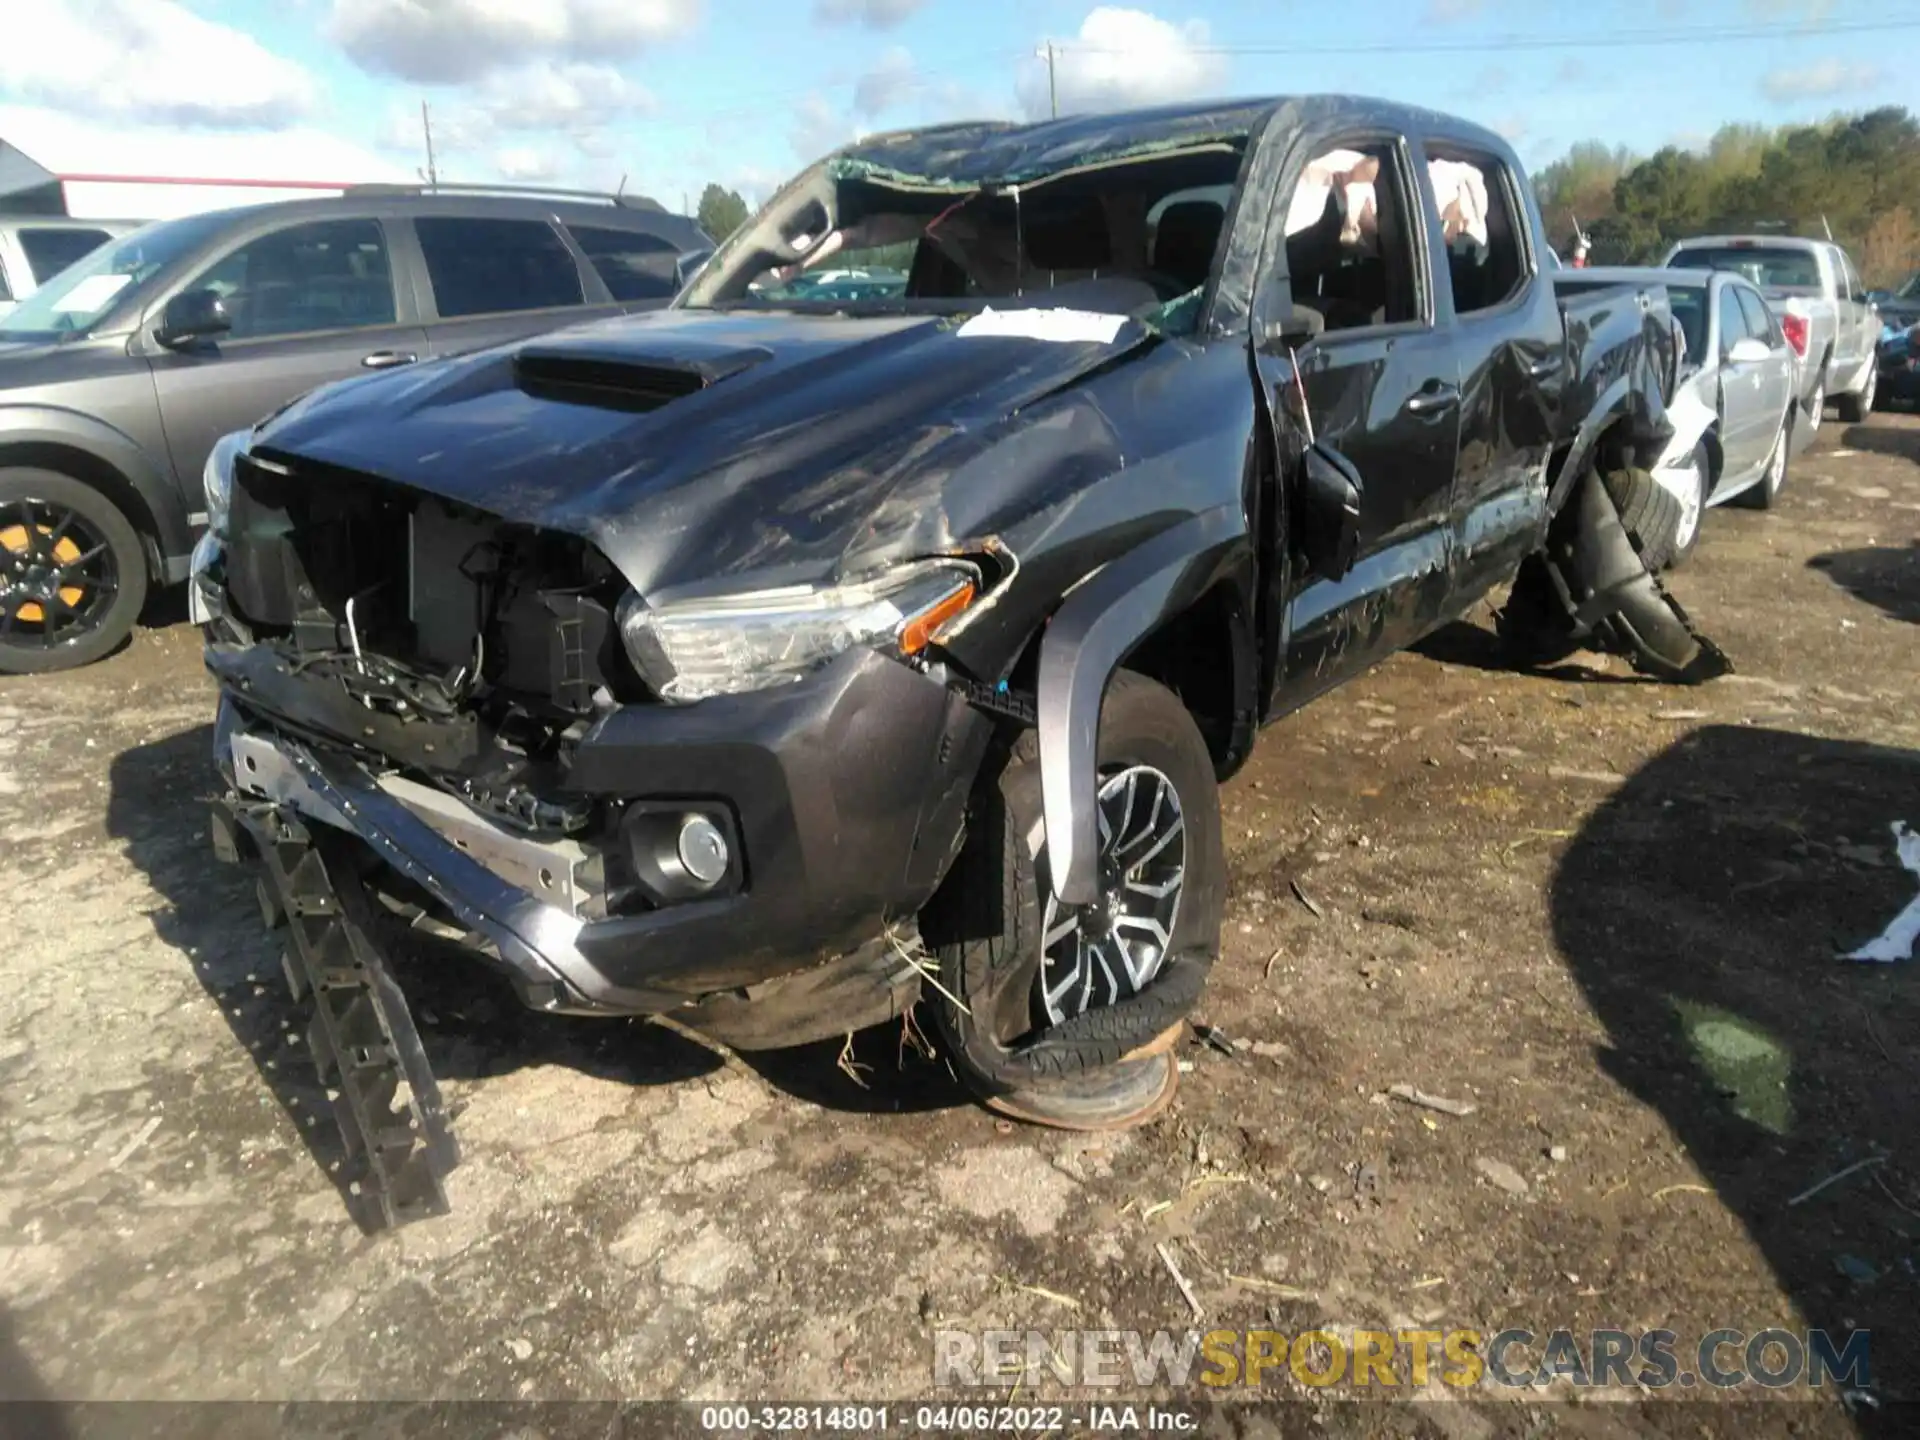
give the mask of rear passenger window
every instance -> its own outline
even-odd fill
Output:
[[[211,290],[224,299],[232,323],[227,338],[234,340],[394,324],[395,301],[385,237],[377,221],[344,219],[292,226],[258,237],[219,260],[185,288]]]
[[[1456,314],[1464,315],[1495,308],[1519,296],[1531,276],[1531,264],[1523,241],[1516,187],[1506,165],[1491,157],[1466,151],[1435,148],[1430,150],[1428,168],[1441,225]]]
[[[577,264],[557,232],[545,221],[422,216],[414,221],[440,317],[445,318],[582,305],[584,298]]]
[[[83,258],[111,238],[103,230],[59,228],[23,228],[19,233],[20,244],[25,252],[34,281],[42,286],[56,274]]]
[[[1414,194],[1398,145],[1363,144],[1331,149],[1313,158],[1297,185],[1287,213],[1286,255],[1293,307],[1320,316],[1328,332],[1378,325],[1417,322],[1429,318],[1415,262]],[[1156,234],[1156,252],[1162,248],[1162,237]]]
[[[676,290],[676,262],[679,252],[672,244],[654,235],[600,227],[568,226],[570,233],[616,301],[639,301],[671,298]]]
[[[1780,333],[1777,325],[1760,296],[1755,292],[1739,286],[1729,286],[1729,292],[1735,295],[1745,317],[1747,333],[1752,337],[1764,340],[1770,347],[1777,348],[1784,343],[1784,337]]]

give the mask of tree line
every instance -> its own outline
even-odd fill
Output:
[[[1849,251],[1869,287],[1890,287],[1920,268],[1920,123],[1903,107],[1885,107],[1816,124],[1775,128],[1750,124],[1726,124],[1699,150],[1669,146],[1645,158],[1595,140],[1574,145],[1564,157],[1535,173],[1535,185],[1543,217],[1563,256],[1571,253],[1576,222],[1590,240],[1589,264],[1656,264],[1676,240],[1707,233],[1761,229],[1817,237],[1829,233]]]

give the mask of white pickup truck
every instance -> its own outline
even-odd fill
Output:
[[[39,286],[110,239],[135,229],[139,222],[76,220],[61,216],[0,217],[0,317],[5,315]]]
[[[1843,418],[1851,423],[1864,419],[1872,409],[1877,372],[1876,357],[1880,328],[1877,313],[1848,254],[1832,241],[1762,234],[1700,237],[1680,241],[1661,262],[1666,267],[1734,271],[1759,288],[1780,323],[1788,343],[1802,362],[1798,392],[1809,432],[1819,427],[1827,400],[1837,401]]]

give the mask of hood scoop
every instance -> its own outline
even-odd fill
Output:
[[[514,380],[521,390],[537,399],[638,413],[659,409],[773,357],[771,351],[757,347],[744,347],[703,354],[659,354],[614,342],[579,342],[526,345],[514,357]]]

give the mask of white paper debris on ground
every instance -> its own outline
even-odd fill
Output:
[[[1920,893],[1916,895],[1878,937],[1840,958],[1853,961],[1892,963],[1913,958],[1916,942],[1920,942]],[[1899,862],[1920,881],[1920,831],[1911,830],[1903,821],[1895,821],[1892,825]]]
[[[962,338],[995,337],[1025,338],[1060,343],[1112,344],[1128,317],[1066,308],[999,311],[989,308],[962,324],[957,333]]]

